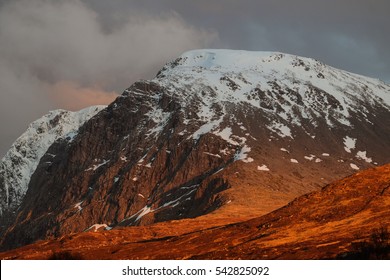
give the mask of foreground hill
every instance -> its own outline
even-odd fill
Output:
[[[36,259],[59,258],[104,259],[318,259],[343,257],[356,248],[356,242],[368,241],[374,231],[380,228],[388,231],[390,224],[390,164],[364,171],[328,185],[322,189],[300,197],[283,207],[264,216],[246,221],[223,226],[214,213],[198,218],[160,223],[149,226],[122,228],[101,232],[89,232],[66,236],[57,240],[45,241],[0,254],[0,259]],[[389,258],[389,250],[390,243],[388,238],[385,258]]]

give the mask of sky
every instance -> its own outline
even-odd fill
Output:
[[[0,158],[4,155],[14,140],[25,131],[29,123],[54,109],[78,110],[91,105],[110,103],[136,80],[152,78],[164,64],[188,50],[203,48],[222,48],[261,51],[278,51],[317,59],[332,66],[352,72],[380,79],[390,84],[390,37],[388,32],[390,4],[388,0],[365,1],[361,0],[265,0],[158,0],[0,0]]]

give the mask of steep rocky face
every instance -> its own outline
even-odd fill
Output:
[[[26,132],[21,135],[14,143],[10,149],[0,162],[0,219],[5,218],[15,212],[26,192],[31,176],[35,170],[41,158],[46,152],[49,147],[58,139],[63,138],[71,142],[79,128],[84,122],[92,117],[106,106],[94,106],[77,112],[73,112],[62,110],[57,110],[50,112],[46,115],[30,124]]]
[[[144,225],[162,221],[194,217],[214,212],[225,218],[254,217],[271,211],[285,204],[297,196],[322,186],[327,182],[352,173],[359,169],[388,162],[390,155],[390,133],[389,86],[378,81],[337,70],[314,60],[283,54],[217,50],[200,50],[186,53],[162,69],[154,80],[135,83],[103,111],[83,125],[73,141],[56,141],[43,157],[31,179],[27,193],[16,219],[2,240],[3,248],[20,246],[39,239],[92,229],[108,230],[117,226]]]

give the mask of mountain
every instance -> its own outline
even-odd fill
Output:
[[[58,240],[43,241],[11,251],[0,254],[0,259],[37,259],[60,258],[93,259],[327,259],[344,258],[350,256],[356,249],[363,248],[370,248],[370,254],[362,257],[389,259],[390,255],[390,237],[388,233],[390,221],[390,163],[383,166],[363,171],[328,185],[320,190],[301,196],[283,207],[264,216],[238,223],[226,225],[215,224],[212,218],[187,219],[160,223],[143,227],[125,227],[103,232],[85,232],[62,237]],[[385,250],[377,250],[378,245]]]
[[[46,115],[30,124],[26,132],[21,135],[13,144],[8,152],[2,159],[0,163],[0,218],[15,212],[26,192],[30,178],[38,165],[41,158],[55,141],[61,138],[71,142],[82,124],[104,108],[104,106],[94,106],[77,112],[73,112],[62,110],[51,111]]]
[[[164,221],[200,217],[213,217],[225,223],[237,222],[261,216],[283,206],[298,196],[320,188],[330,182],[352,174],[358,170],[388,163],[390,156],[390,86],[382,82],[333,68],[313,59],[278,53],[222,50],[193,50],[164,66],[153,80],[136,82],[111,104],[81,126],[73,141],[58,141],[51,145],[31,177],[26,195],[13,222],[2,239],[3,249],[29,244],[39,239],[51,238],[82,231],[105,230],[123,226],[142,226]]]

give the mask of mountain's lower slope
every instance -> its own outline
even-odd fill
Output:
[[[357,173],[349,177],[331,184],[318,191],[299,197],[284,207],[261,217],[233,224],[223,225],[228,220],[220,221],[214,213],[194,219],[166,222],[148,226],[115,229],[110,231],[81,233],[64,237],[58,240],[45,241],[0,254],[0,259],[36,259],[59,258],[108,259],[312,259],[335,258],[352,250],[355,242],[367,240],[374,231],[379,228],[390,229],[390,164]]]
[[[29,181],[28,190],[15,219],[2,239],[2,247],[7,249],[32,243],[40,239],[51,238],[96,228],[109,230],[114,227],[147,225],[159,222],[197,217],[211,213],[226,219],[241,220],[259,216],[279,208],[298,196],[321,187],[327,183],[351,174],[357,170],[388,163],[390,158],[390,86],[378,81],[338,70],[314,60],[285,54],[218,50],[200,50],[186,53],[173,62],[166,65],[153,80],[136,82],[111,104],[82,126],[73,141],[58,141],[49,148]]]

